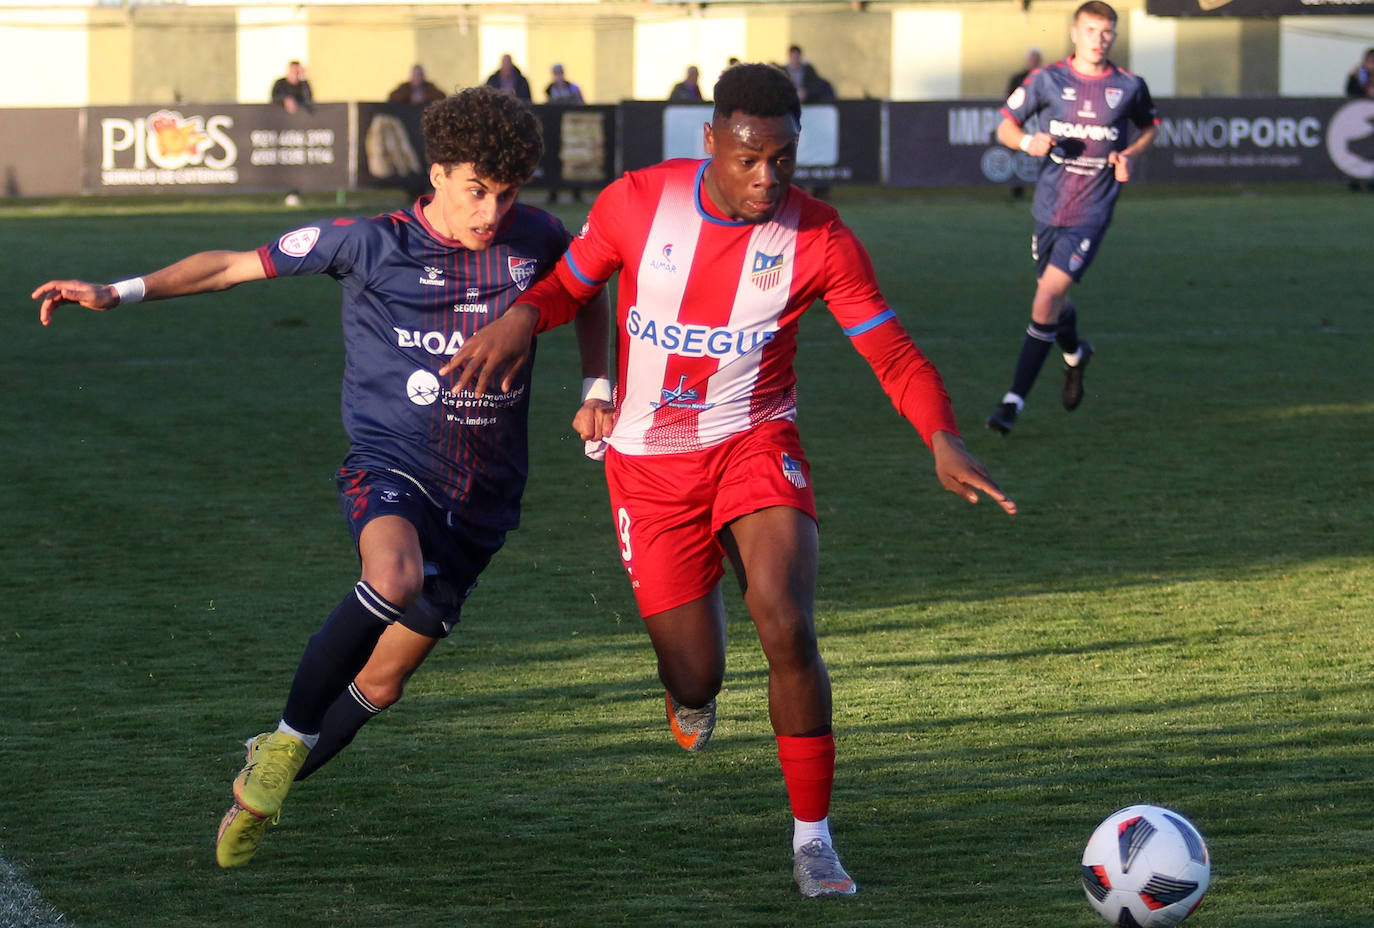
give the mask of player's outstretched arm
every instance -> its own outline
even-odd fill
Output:
[[[1001,491],[983,466],[967,451],[961,438],[947,431],[937,431],[932,438],[931,445],[935,460],[937,478],[946,489],[962,497],[970,503],[978,503],[980,490],[994,500],[1011,516],[1017,513],[1016,503]]]
[[[251,280],[265,279],[266,273],[256,252],[208,251],[195,254],[145,276],[107,285],[75,280],[51,280],[36,288],[30,296],[40,302],[40,323],[50,325],[55,308],[65,304],[78,305],[96,311],[105,311],[124,303],[167,298],[226,289]]]
[[[539,312],[532,304],[516,303],[499,318],[481,328],[466,340],[458,352],[439,369],[440,376],[448,376],[456,371],[455,391],[469,388],[479,397],[499,383],[501,392],[509,392],[515,376],[528,360],[533,336],[539,320]]]

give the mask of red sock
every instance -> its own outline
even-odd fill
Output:
[[[834,779],[835,757],[835,745],[833,732],[818,736],[776,736],[779,758],[794,818],[809,822],[821,821],[828,816]]]

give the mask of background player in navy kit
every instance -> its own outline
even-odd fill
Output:
[[[478,575],[516,524],[527,472],[528,376],[509,395],[481,397],[444,388],[435,373],[473,332],[505,312],[537,276],[553,266],[571,238],[560,222],[548,213],[515,203],[516,193],[537,166],[543,148],[536,117],[515,98],[486,87],[470,89],[432,104],[422,116],[433,195],[420,198],[413,208],[367,219],[335,220],[297,229],[254,251],[204,251],[147,275],[105,286],[76,280],[51,280],[34,290],[44,326],[64,302],[104,311],[125,303],[223,290],[245,282],[288,275],[327,274],[340,281],[346,360],[342,407],[351,447],[337,478],[341,505],[352,530],[361,562],[361,579],[310,640],[302,656],[277,730],[248,740],[248,762],[234,782],[234,801],[217,834],[217,860],[225,868],[249,862],[295,778],[307,774],[341,750],[368,719],[400,697],[404,683],[453,624]],[[598,296],[578,316],[584,375],[601,378],[607,372],[607,306]]]
[[[1068,291],[1086,273],[1110,222],[1120,184],[1130,179],[1133,160],[1154,141],[1157,121],[1154,105],[1144,80],[1113,65],[1106,57],[1116,37],[1117,14],[1107,3],[1091,0],[1076,9],[1070,33],[1074,55],[1037,71],[1008,97],[996,135],[1003,144],[1043,159],[1031,212],[1036,224],[1031,246],[1038,280],[1031,317],[1015,368],[1012,386],[987,420],[988,427],[1004,434],[1009,433],[1052,346],[1058,343],[1067,364],[1062,400],[1065,409],[1074,410],[1083,399],[1083,376],[1094,348],[1078,336],[1075,310]],[[1042,131],[1026,132],[1022,126],[1036,116]],[[1132,141],[1130,128],[1139,130]]]

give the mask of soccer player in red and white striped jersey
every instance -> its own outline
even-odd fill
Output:
[[[559,264],[502,318],[470,338],[440,375],[459,372],[456,388],[506,389],[523,363],[533,334],[572,319],[577,306],[618,272],[618,383],[613,402],[588,399],[573,424],[586,440],[605,440],[607,481],[623,562],[657,655],[671,730],[685,749],[698,750],[710,737],[725,665],[725,619],[720,592],[724,558],[732,562],[769,665],[769,713],[794,819],[794,878],[806,896],[848,895],[857,889],[834,850],[828,823],[835,755],[829,676],[818,649],[813,604],[818,558],[816,510],[808,466],[795,425],[796,377],[793,365],[799,316],[821,298],[876,374],[892,401],[932,449],[940,483],[973,503],[981,490],[1012,514],[1016,507],[965,449],[938,372],[912,342],[879,291],[867,253],[833,208],[791,185],[800,128],[799,97],[785,73],[769,65],[749,64],[728,68],[715,87],[713,120],[703,128],[708,160],[674,160],[623,176],[599,195],[584,229]]]

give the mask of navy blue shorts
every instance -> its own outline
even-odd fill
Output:
[[[1080,281],[1095,256],[1107,228],[1107,223],[1096,223],[1065,227],[1037,223],[1032,237],[1031,248],[1032,257],[1036,263],[1036,275],[1038,280],[1048,266],[1054,266],[1065,272],[1076,282]]]
[[[458,622],[463,603],[478,581],[478,576],[505,542],[505,532],[468,523],[457,514],[434,505],[416,485],[400,474],[341,468],[336,475],[341,509],[350,527],[356,547],[363,528],[373,519],[385,515],[398,515],[411,523],[418,533],[424,564],[425,581],[420,597],[408,608],[399,621],[414,632],[433,638],[446,638]]]

